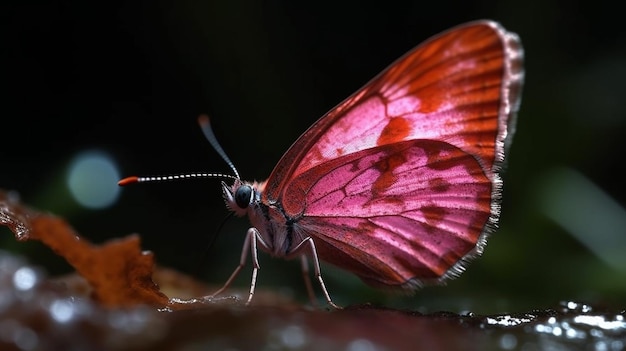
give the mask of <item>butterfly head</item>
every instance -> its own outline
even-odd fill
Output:
[[[255,182],[254,183],[244,182],[237,180],[230,186],[224,182],[222,182],[222,190],[224,199],[228,208],[238,216],[243,216],[247,214],[250,207],[256,202],[260,201],[261,191],[264,184]]]

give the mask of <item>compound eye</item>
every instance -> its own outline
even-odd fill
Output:
[[[243,209],[247,208],[250,204],[252,200],[252,196],[253,190],[251,186],[247,185],[242,185],[236,190],[235,195],[235,201],[238,207]]]

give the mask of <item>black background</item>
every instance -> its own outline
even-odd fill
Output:
[[[602,253],[596,254],[570,234],[567,226],[553,221],[548,213],[562,213],[574,228],[582,227],[569,206],[583,205],[602,212],[595,199],[574,188],[567,206],[548,207],[558,174],[580,174],[618,205],[611,217],[617,224],[626,220],[622,206],[626,203],[623,163],[626,111],[624,83],[626,79],[626,34],[620,13],[607,2],[565,1],[541,2],[525,1],[345,2],[339,3],[280,1],[259,2],[123,1],[102,3],[59,1],[38,1],[2,6],[0,80],[2,145],[0,169],[0,187],[17,191],[26,203],[66,218],[88,240],[99,242],[137,232],[142,235],[143,248],[154,251],[160,264],[174,267],[216,284],[225,280],[237,263],[248,220],[230,220],[205,258],[204,251],[225,213],[217,179],[126,187],[114,207],[98,211],[79,208],[64,187],[68,164],[77,153],[91,148],[106,151],[118,162],[122,175],[156,175],[199,171],[230,172],[202,136],[195,119],[199,113],[210,113],[216,134],[245,180],[264,180],[291,143],[314,121],[405,52],[428,37],[463,22],[486,18],[496,20],[520,35],[526,51],[526,79],[517,133],[509,156],[501,229],[492,237],[483,257],[469,266],[466,274],[444,287],[427,288],[411,298],[388,296],[366,287],[351,276],[324,266],[328,287],[340,304],[370,301],[419,307],[487,311],[551,306],[563,298],[618,303],[626,296],[626,268],[608,265]],[[260,288],[275,286],[302,293],[299,264],[261,256]],[[3,228],[0,243],[6,249],[19,251],[54,274],[70,271],[64,263],[41,245],[16,243]],[[582,219],[593,239],[616,228],[594,223],[608,214],[590,212]],[[626,232],[619,232],[613,249],[626,249]],[[245,287],[249,278],[247,269],[237,284]]]

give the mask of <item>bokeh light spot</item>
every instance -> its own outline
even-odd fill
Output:
[[[70,192],[73,198],[82,206],[93,209],[102,209],[110,206],[119,198],[120,189],[116,182],[120,179],[118,168],[110,156],[103,152],[99,151],[84,151],[76,156],[70,164],[67,181]]]

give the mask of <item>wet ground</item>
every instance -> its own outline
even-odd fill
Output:
[[[145,306],[122,309],[105,308],[85,296],[79,296],[69,280],[60,281],[46,278],[44,272],[27,264],[24,259],[5,252],[0,252],[0,350],[290,350],[347,350],[354,351],[401,350],[626,350],[626,311],[613,311],[571,301],[563,302],[552,309],[531,311],[515,314],[477,315],[440,312],[430,314],[381,308],[368,305],[348,306],[342,310],[309,309],[290,303],[274,304],[267,299],[265,305],[245,307],[237,297],[226,297],[184,310],[169,312]]]
[[[77,272],[63,277],[49,277],[44,269],[29,264],[26,258],[0,250],[0,350],[185,350],[337,350],[360,351],[397,350],[626,350],[626,313],[623,306],[618,308],[604,307],[573,301],[564,301],[551,308],[523,312],[486,315],[439,312],[426,314],[415,311],[384,308],[366,304],[347,306],[342,309],[311,308],[271,291],[258,291],[251,306],[245,306],[240,297],[246,294],[210,299],[194,299],[215,291],[197,280],[171,269],[156,267],[153,255],[141,249],[139,236],[133,235],[94,245],[79,235],[62,219],[27,207],[11,196],[0,192],[0,224],[10,228],[18,241],[38,240],[65,259]]]

